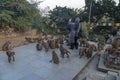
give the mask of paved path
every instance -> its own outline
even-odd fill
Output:
[[[94,56],[94,58],[86,68],[83,72],[83,74],[82,72],[79,76],[79,79],[77,80],[82,80],[83,79],[91,74],[101,74],[105,76],[107,74],[105,73],[104,73],[97,71],[97,67],[99,56],[97,54],[95,58]]]
[[[41,51],[36,51],[35,44],[35,43],[27,45],[15,48],[14,50],[16,53],[15,58],[15,62],[10,64],[8,63],[6,54],[5,53],[5,52],[0,51],[0,80],[72,80],[73,77],[77,74],[87,61],[88,59],[86,57],[82,57],[80,60],[78,53],[78,50],[69,50],[71,53],[69,60],[66,56],[63,60],[60,56],[59,48],[55,50],[57,53],[60,59],[60,64],[55,64],[48,62],[51,60],[52,56],[51,57],[52,50],[48,50],[50,51],[47,53],[45,53],[44,49]],[[67,48],[66,45],[65,47]]]

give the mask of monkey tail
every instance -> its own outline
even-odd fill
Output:
[[[71,54],[69,50],[68,52],[70,54]]]

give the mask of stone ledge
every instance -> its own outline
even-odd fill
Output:
[[[96,53],[89,59],[88,60],[83,67],[76,75],[72,80],[78,80],[79,75],[82,73],[89,64],[94,58],[94,57],[99,54]]]

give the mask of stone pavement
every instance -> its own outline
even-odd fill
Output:
[[[15,48],[14,50],[16,53],[15,58],[15,62],[9,64],[7,60],[7,56],[4,51],[0,51],[0,80],[72,80],[72,79],[80,70],[88,60],[86,57],[82,57],[80,60],[78,53],[78,50],[69,50],[71,53],[69,60],[66,56],[63,60],[60,56],[60,52],[59,49],[55,49],[58,55],[60,60],[60,64],[54,64],[50,62],[50,61],[52,57],[51,52],[52,54],[52,50],[48,50],[50,51],[46,53],[44,50],[44,49],[41,51],[37,51],[35,47],[35,43],[34,43],[32,44],[31,44]],[[67,48],[66,45],[65,48]]]

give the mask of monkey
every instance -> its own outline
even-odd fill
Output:
[[[104,46],[104,42],[100,42],[102,41],[98,42],[97,46],[98,44],[98,48],[99,52],[101,50],[103,50]]]
[[[92,50],[93,48],[93,51],[97,51],[97,47],[93,44],[89,44],[89,46]]]
[[[11,63],[11,59],[12,57],[14,62],[15,61],[15,57],[14,59],[15,52],[13,52],[9,50],[7,51],[6,52],[6,53],[8,57],[8,62]]]
[[[55,51],[52,51],[52,58],[51,62],[56,63],[54,64],[59,64],[60,62],[58,56]]]
[[[64,44],[64,42],[62,38],[60,38],[60,44]]]
[[[32,43],[32,39],[27,37],[25,37],[25,39],[27,42]]]
[[[80,58],[84,55],[86,54],[86,49],[88,48],[85,47],[83,47],[79,49],[79,54]]]
[[[86,56],[88,59],[92,57],[93,51],[91,48],[88,48],[86,51]]]
[[[48,41],[44,41],[43,44],[46,52],[48,52],[49,48],[49,46]]]
[[[58,39],[55,39],[55,47],[58,48],[59,48],[59,44]]]
[[[9,41],[8,41],[4,43],[2,47],[2,50],[5,51],[9,50],[11,42]]]
[[[60,35],[58,39],[60,44],[64,44],[64,36],[62,34],[61,37]]]
[[[116,38],[114,41],[113,39],[112,46],[113,47],[115,48],[120,47],[120,38]]]
[[[42,43],[40,42],[36,44],[36,48],[38,51],[42,50]]]
[[[49,45],[51,49],[55,49],[56,47],[55,40],[49,40],[48,43],[49,41]]]
[[[80,46],[85,46],[83,47],[88,46],[88,43],[86,39],[80,39]]]
[[[104,52],[110,54],[112,54],[113,53],[112,48],[114,47],[110,46],[106,48]]]
[[[69,59],[69,54],[72,54],[62,46],[62,44],[61,44],[59,49],[60,49],[61,55],[62,58],[64,58],[65,53]],[[69,53],[69,54],[68,53]]]
[[[25,37],[25,40],[30,43],[33,43],[38,41],[38,38],[35,38]]]
[[[70,46],[69,38],[65,38],[66,44],[68,46]]]

